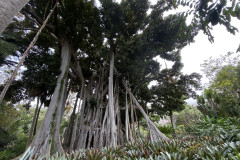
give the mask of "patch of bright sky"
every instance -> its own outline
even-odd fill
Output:
[[[200,72],[200,66],[204,61],[204,60],[208,59],[212,57],[216,58],[226,54],[229,52],[236,52],[240,42],[240,34],[236,32],[236,35],[233,35],[228,32],[227,31],[225,27],[220,25],[218,25],[213,28],[212,33],[214,37],[214,43],[210,43],[206,35],[204,35],[202,31],[194,38],[195,42],[186,47],[181,51],[182,55],[182,60],[184,64],[183,72],[188,74],[194,72]],[[232,23],[235,27],[240,26],[240,21],[236,20],[233,20]],[[208,80],[204,80],[205,83]]]

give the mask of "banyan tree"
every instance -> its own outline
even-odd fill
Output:
[[[97,6],[94,1],[82,0],[53,1],[45,0],[31,0],[21,12],[29,23],[24,23],[30,27],[41,26],[47,14],[51,12],[56,3],[57,5],[48,23],[39,38],[39,41],[34,45],[26,62],[31,62],[31,55],[44,54],[57,55],[60,60],[60,67],[56,63],[55,67],[60,69],[57,79],[53,74],[52,77],[56,82],[54,91],[50,91],[47,87],[38,96],[49,95],[41,99],[43,104],[46,99],[50,99],[50,103],[46,114],[41,126],[29,146],[34,149],[35,154],[51,154],[68,150],[75,150],[85,148],[99,148],[107,146],[115,147],[115,146],[138,141],[142,138],[138,123],[141,117],[145,119],[149,133],[148,134],[149,139],[153,142],[162,140],[169,141],[167,137],[157,129],[146,113],[147,105],[151,98],[151,94],[148,85],[159,74],[160,64],[152,59],[157,56],[175,62],[177,57],[179,58],[181,49],[192,41],[197,32],[196,26],[186,26],[184,15],[175,15],[163,16],[163,14],[172,7],[165,1],[159,1],[156,5],[152,7],[152,12],[148,15],[149,5],[148,0],[123,0],[119,3],[108,0],[100,0],[100,5]],[[60,136],[60,123],[70,95],[74,95],[75,99],[69,120],[62,136]],[[52,72],[48,68],[52,62],[50,61],[44,63],[46,68],[44,72]],[[36,86],[42,86],[37,77],[32,83],[36,81]],[[31,69],[39,73],[42,69]],[[42,79],[47,78],[41,73]],[[46,46],[43,36],[48,43]],[[25,33],[30,34],[36,30]],[[27,73],[25,78],[31,74]]]

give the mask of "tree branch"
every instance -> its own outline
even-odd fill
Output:
[[[24,15],[29,14],[31,17],[35,19],[38,24],[42,25],[43,23],[43,19],[38,16],[33,10],[24,8],[22,10]],[[55,28],[53,25],[47,24],[46,27],[48,30],[53,31]],[[29,17],[28,15],[27,17]]]
[[[73,72],[75,73],[77,78],[80,82],[84,83],[84,79],[81,67],[80,66],[79,62],[76,55],[74,55],[76,54],[72,52],[72,59],[74,62],[74,64],[72,68]]]
[[[7,27],[8,29],[12,29],[25,30],[38,31],[38,29],[31,28],[17,27]]]

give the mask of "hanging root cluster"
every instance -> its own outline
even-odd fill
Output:
[[[108,90],[109,85],[108,84],[107,70],[101,67],[101,71],[90,78],[86,80],[82,76],[82,83],[77,95],[70,121],[67,127],[63,136],[63,147],[67,150],[74,150],[90,148],[101,148],[107,146],[117,147],[112,145],[113,144],[112,140],[115,139],[116,141],[116,145],[122,145],[128,143],[137,142],[142,137],[138,123],[137,110],[141,112],[146,121],[149,132],[149,137],[152,142],[161,141],[159,140],[170,141],[165,135],[160,132],[154,124],[148,117],[144,110],[133,95],[125,82],[122,82],[120,85],[118,78],[115,78],[114,85],[114,116],[114,123],[116,127],[114,131],[111,128],[111,119],[109,107]],[[125,96],[124,104],[126,106],[120,106],[120,99],[122,100]],[[124,89],[119,89],[122,87]],[[115,132],[112,134],[111,132]]]
[[[30,146],[31,148],[35,148],[33,154],[40,155],[45,155],[54,154],[58,152],[79,150],[80,149],[92,148],[97,149],[105,147],[115,147],[129,143],[133,143],[141,140],[142,137],[139,126],[137,112],[142,114],[146,121],[149,133],[149,140],[152,142],[163,141],[170,141],[165,135],[161,133],[147,115],[144,110],[138,102],[128,86],[127,83],[119,81],[121,77],[113,77],[113,71],[117,72],[114,66],[110,65],[110,69],[106,69],[106,66],[99,66],[98,69],[93,72],[91,76],[85,77],[84,76],[78,60],[75,54],[71,53],[71,47],[67,40],[63,38],[62,42],[62,56],[61,73],[58,78],[56,87],[47,112],[40,128]],[[60,124],[71,87],[73,80],[78,88],[73,90],[77,93],[76,100],[74,106],[68,125],[65,129],[63,136],[60,136]],[[72,57],[72,61],[71,70],[69,70],[70,54]]]

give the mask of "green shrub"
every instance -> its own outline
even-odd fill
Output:
[[[16,140],[14,141],[14,145],[12,149],[12,152],[16,154],[17,156],[23,153],[25,150],[28,139],[29,138],[25,135],[21,137],[20,137]]]
[[[7,148],[1,152],[0,153],[0,160],[8,160],[18,156],[22,154],[25,150],[26,145],[28,138],[27,136],[23,135],[24,136],[20,137],[12,142],[12,146],[8,148]]]
[[[177,137],[181,137],[186,135],[185,126],[184,125],[180,125],[176,127],[175,132],[177,136]]]
[[[230,118],[232,117],[226,118],[218,118],[218,119],[206,117],[201,121],[197,123],[194,127],[194,128],[188,130],[188,132],[194,135],[205,136],[217,136],[228,142],[232,141],[237,142],[235,141],[240,141],[240,128],[239,123],[240,125],[240,119],[238,118]]]
[[[16,155],[11,149],[7,149],[5,150],[0,152],[0,160],[8,160],[13,158],[17,156]]]
[[[158,126],[157,128],[164,134],[169,137],[173,137],[170,135],[174,134],[174,131],[171,125],[168,125],[164,126]]]
[[[176,123],[176,125],[184,125],[186,127],[190,127],[190,128],[202,118],[202,113],[195,107],[194,107],[187,105],[186,108],[177,114]]]
[[[14,138],[7,132],[1,128],[0,129],[0,150],[5,146],[11,142]]]

